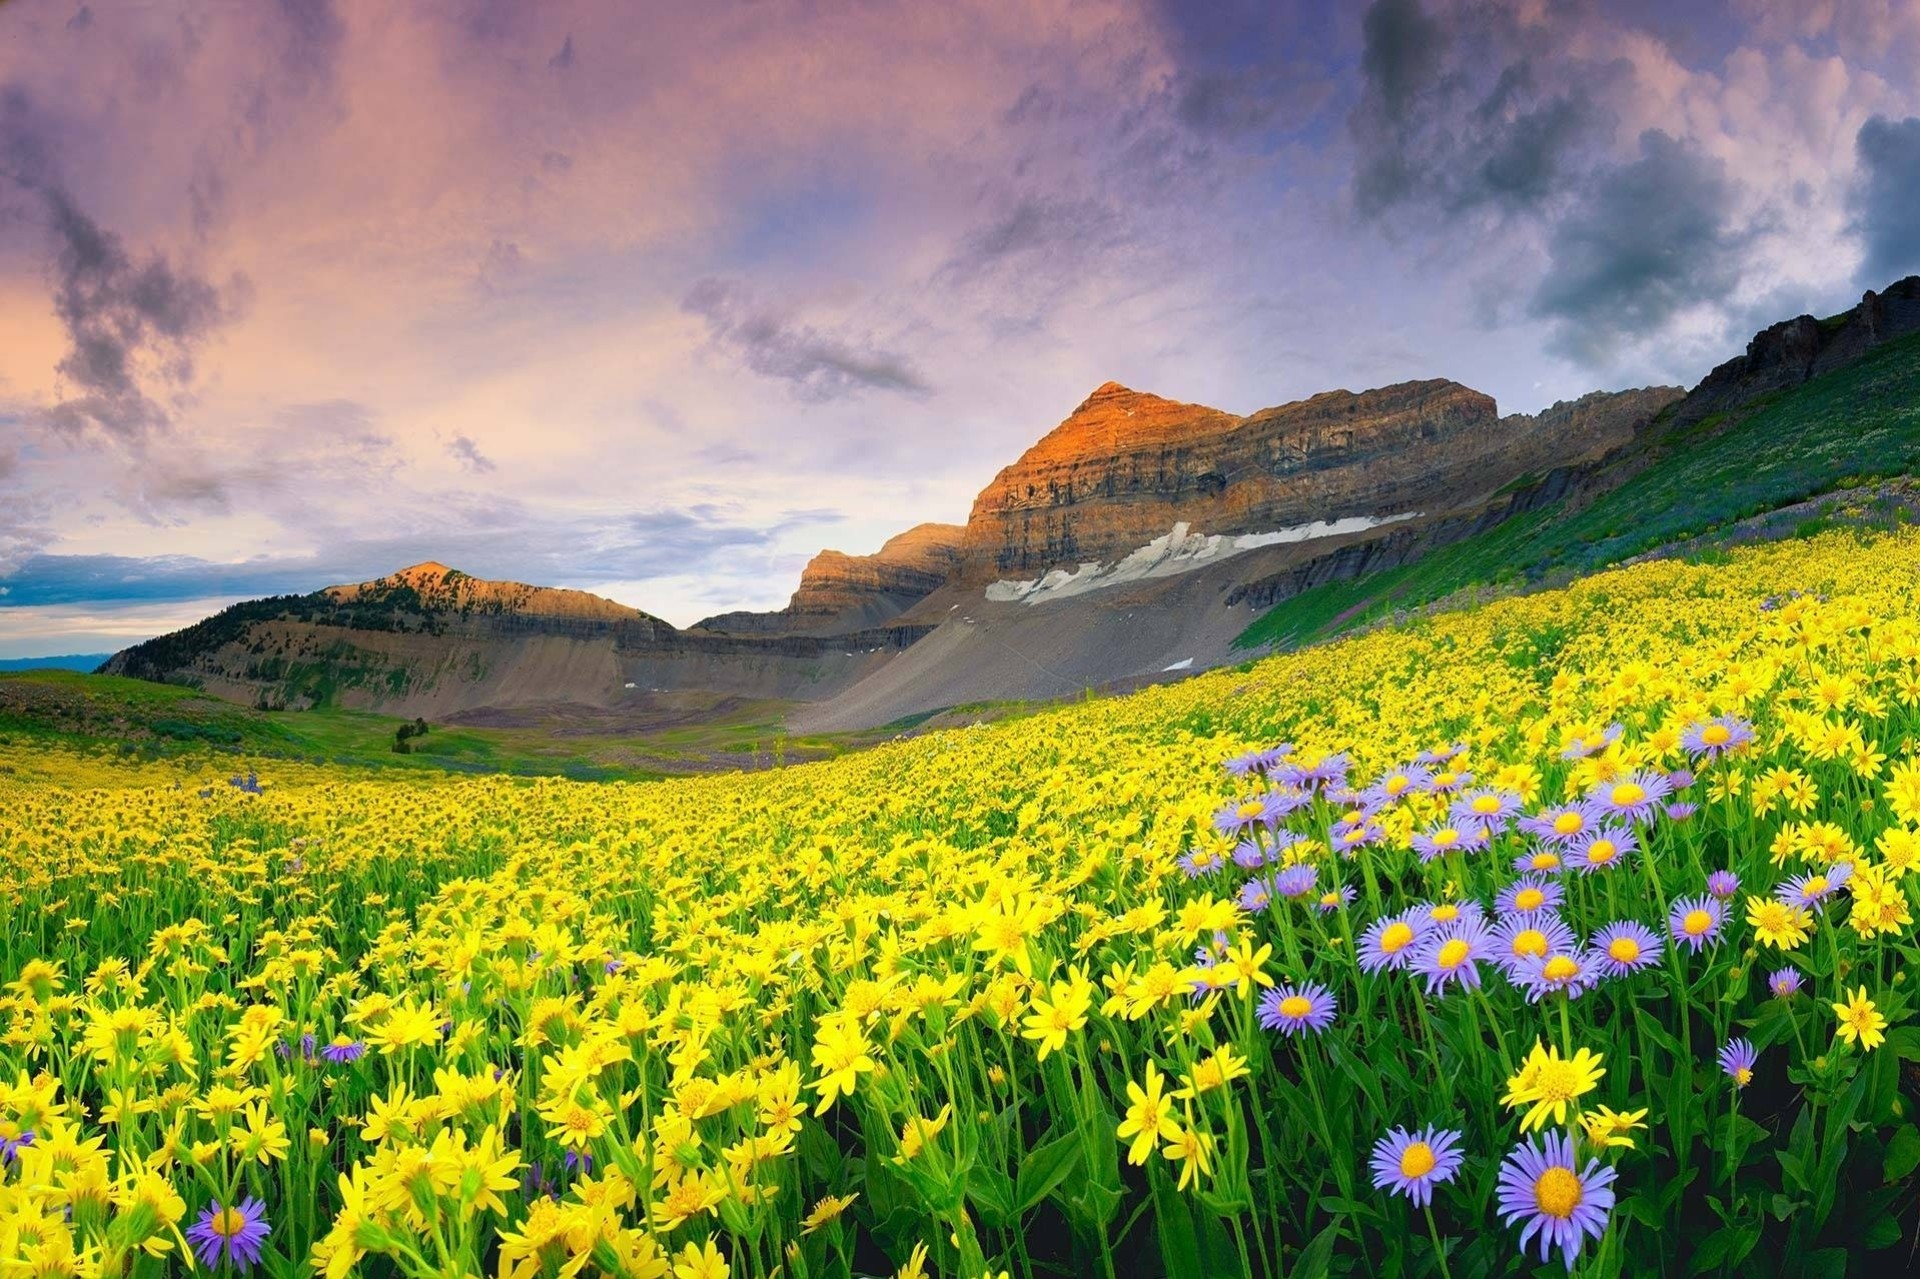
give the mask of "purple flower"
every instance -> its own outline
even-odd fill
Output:
[[[1570,928],[1550,911],[1529,915],[1515,916],[1502,921],[1495,927],[1493,935],[1494,960],[1514,983],[1519,984],[1521,971],[1529,961],[1572,950],[1576,940]]]
[[[1585,873],[1611,869],[1638,848],[1638,840],[1631,828],[1612,822],[1607,822],[1597,827],[1583,840],[1574,846],[1567,859],[1568,865]]]
[[[1492,948],[1486,925],[1477,915],[1469,915],[1434,929],[1423,938],[1411,967],[1426,978],[1428,995],[1441,993],[1451,981],[1470,989],[1479,987],[1481,980],[1479,962],[1492,956]]]
[[[1317,879],[1317,870],[1312,864],[1300,863],[1282,870],[1274,877],[1273,886],[1275,893],[1287,899],[1297,899],[1312,893]]]
[[[1512,864],[1514,870],[1523,873],[1549,874],[1561,870],[1565,859],[1559,847],[1552,843],[1544,843],[1515,857]]]
[[[1689,727],[1681,736],[1681,747],[1697,758],[1711,759],[1725,753],[1739,750],[1754,740],[1754,730],[1751,724],[1730,713]]]
[[[1384,804],[1397,800],[1407,793],[1420,791],[1431,781],[1432,770],[1419,763],[1402,768],[1389,770],[1363,792],[1363,796],[1377,804]]]
[[[1775,998],[1785,1000],[1793,998],[1799,994],[1803,983],[1802,973],[1790,966],[1771,973],[1768,982],[1770,991]]]
[[[1414,958],[1422,924],[1409,913],[1375,920],[1364,932],[1358,945],[1360,968],[1369,973],[1385,970],[1402,970]]]
[[[320,1050],[320,1056],[330,1063],[337,1065],[350,1063],[358,1060],[365,1052],[366,1046],[364,1042],[352,1039],[343,1034],[337,1036],[326,1046]]]
[[[1232,857],[1234,864],[1245,870],[1255,870],[1263,866],[1268,858],[1267,850],[1256,840],[1242,840],[1233,850]]]
[[[1570,1273],[1588,1236],[1598,1239],[1604,1234],[1614,1199],[1615,1171],[1590,1158],[1584,1171],[1579,1170],[1567,1135],[1557,1131],[1545,1134],[1543,1146],[1529,1141],[1513,1149],[1502,1165],[1499,1182],[1501,1216],[1509,1225],[1526,1221],[1519,1243],[1523,1256],[1530,1240],[1539,1236],[1541,1261],[1549,1261],[1553,1247],[1559,1247]]]
[[[1598,807],[1590,802],[1580,801],[1548,809],[1539,813],[1522,817],[1519,822],[1520,829],[1543,840],[1560,844],[1570,843],[1590,833],[1599,822],[1600,814]]]
[[[1467,744],[1462,740],[1446,747],[1421,752],[1416,758],[1417,763],[1425,765],[1435,765],[1447,763],[1467,750]]]
[[[1561,758],[1570,761],[1587,757],[1600,751],[1611,745],[1622,736],[1625,727],[1618,723],[1612,723],[1598,735],[1577,734],[1561,752]]]
[[[1672,791],[1671,782],[1665,774],[1641,770],[1596,785],[1589,791],[1589,798],[1601,806],[1604,812],[1635,820],[1647,817]]]
[[[1213,873],[1221,868],[1222,863],[1213,857],[1212,853],[1198,849],[1191,849],[1176,858],[1177,864],[1188,879],[1197,879]]]
[[[1224,765],[1226,772],[1231,776],[1241,777],[1253,774],[1264,774],[1269,772],[1294,749],[1290,743],[1282,743],[1272,747],[1251,751],[1227,760]]]
[[[243,1272],[259,1262],[263,1244],[271,1232],[262,1201],[249,1196],[234,1207],[222,1208],[216,1203],[203,1210],[197,1222],[185,1232],[200,1263],[211,1269],[226,1263]]]
[[[1559,906],[1564,896],[1564,890],[1558,882],[1534,875],[1525,875],[1503,890],[1496,898],[1496,907],[1501,913],[1511,915],[1524,915],[1553,910]]]
[[[1521,796],[1508,791],[1484,787],[1464,793],[1453,801],[1449,814],[1451,820],[1461,823],[1479,825],[1494,833],[1504,830],[1521,807]]]
[[[1851,878],[1852,865],[1844,862],[1833,864],[1826,872],[1814,872],[1797,876],[1777,888],[1775,895],[1781,902],[1803,909],[1823,910],[1825,902]]]
[[[1323,913],[1328,913],[1351,904],[1355,900],[1356,890],[1350,885],[1342,885],[1321,893],[1314,906]]]
[[[1718,1054],[1717,1061],[1722,1069],[1738,1088],[1745,1088],[1751,1081],[1758,1054],[1751,1042],[1743,1038],[1734,1038],[1729,1041]]]
[[[1408,917],[1421,920],[1423,933],[1427,928],[1448,925],[1460,921],[1486,922],[1486,912],[1479,902],[1469,899],[1460,901],[1420,902],[1409,908]]]
[[[1237,902],[1242,909],[1250,913],[1257,913],[1268,908],[1273,898],[1273,886],[1270,880],[1262,877],[1254,877],[1243,884],[1237,895]]]
[[[1682,897],[1674,902],[1669,916],[1670,934],[1676,942],[1686,945],[1696,953],[1710,943],[1717,941],[1724,921],[1724,907],[1719,899],[1709,896]]]
[[[1698,805],[1691,802],[1681,801],[1675,801],[1665,805],[1664,812],[1669,819],[1675,822],[1683,822],[1694,816],[1698,811]]]
[[[1413,836],[1410,844],[1424,864],[1450,853],[1473,850],[1483,847],[1488,843],[1490,833],[1483,824],[1442,822],[1436,824],[1425,831]]]
[[[1539,1002],[1554,993],[1570,999],[1578,998],[1595,983],[1600,975],[1598,963],[1578,951],[1567,949],[1525,959],[1516,964],[1517,971],[1509,970],[1510,979],[1518,986],[1523,986],[1530,1002]]]
[[[1663,951],[1663,942],[1653,931],[1637,921],[1621,921],[1606,926],[1595,935],[1591,943],[1591,957],[1607,976],[1625,976],[1657,963]]]
[[[1431,1201],[1434,1186],[1452,1180],[1465,1157],[1458,1147],[1462,1139],[1461,1132],[1430,1127],[1413,1133],[1396,1126],[1374,1144],[1371,1159],[1374,1188],[1403,1195],[1417,1207],[1425,1208]]]
[[[1692,770],[1686,768],[1674,769],[1667,774],[1669,783],[1673,790],[1677,792],[1685,789],[1692,785],[1696,778]]]
[[[36,1140],[36,1132],[31,1129],[21,1129],[16,1135],[10,1136],[0,1133],[0,1164],[10,1163],[17,1160],[19,1151],[33,1145]]]
[[[1232,836],[1239,835],[1258,825],[1275,823],[1278,819],[1270,811],[1272,807],[1266,794],[1245,797],[1216,810],[1212,820],[1213,828],[1223,835]]]
[[[1370,817],[1352,822],[1344,820],[1333,827],[1330,833],[1330,843],[1339,851],[1347,851],[1382,842],[1386,835],[1385,827]]]
[[[1707,879],[1707,890],[1714,898],[1724,901],[1731,899],[1739,892],[1741,882],[1737,874],[1729,870],[1722,869],[1712,872]]]
[[[1264,1028],[1279,1031],[1290,1036],[1303,1031],[1321,1032],[1335,1019],[1336,1005],[1334,997],[1325,987],[1312,983],[1304,983],[1299,986],[1287,985],[1268,990],[1263,995],[1257,1007],[1257,1019]]]

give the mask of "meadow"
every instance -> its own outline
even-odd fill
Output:
[[[290,761],[112,758],[44,738],[0,744],[0,1273],[25,1276],[217,1273],[663,1277],[1172,1275],[1839,1274],[1901,1272],[1916,1247],[1913,892],[1920,863],[1920,535],[1836,533],[1689,562],[1662,560],[1169,685],[773,771],[630,784],[362,770]]]

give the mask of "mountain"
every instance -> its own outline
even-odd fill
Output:
[[[920,524],[865,556],[824,550],[808,564],[787,607],[770,613],[721,613],[683,631],[643,612],[581,592],[481,581],[432,562],[371,582],[238,605],[196,626],[117,654],[105,668],[265,706],[352,705],[434,717],[566,704],[615,710],[678,694],[779,700],[792,730],[809,734],[919,720],[953,706],[1065,696],[1235,661],[1243,648],[1306,642],[1386,614],[1488,589],[1511,590],[1705,536],[1746,536],[1744,520],[1862,478],[1920,467],[1920,279],[1905,280],[1826,320],[1804,316],[1770,327],[1690,391],[1664,386],[1587,395],[1529,415],[1500,415],[1493,399],[1450,380],[1408,382],[1361,392],[1332,391],[1242,416],[1105,383],[981,490],[964,526]]]
[[[110,654],[71,654],[28,658],[10,658],[0,659],[0,671],[19,671],[53,669],[86,672],[92,671],[110,658]]]

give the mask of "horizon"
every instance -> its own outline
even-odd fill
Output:
[[[1098,2],[898,9],[730,5],[644,14],[602,2],[405,12],[319,0],[218,10],[0,2],[0,659],[116,651],[249,598],[367,580],[431,559],[481,578],[587,590],[681,625],[727,610],[780,608],[821,548],[866,555],[914,523],[964,521],[975,493],[1105,381],[1242,414],[1327,391],[1448,377],[1524,414],[1597,390],[1697,381],[1763,327],[1801,313],[1833,314],[1920,266],[1920,43],[1920,1],[1854,9],[1739,0],[1697,5],[1386,0],[1350,6]]]

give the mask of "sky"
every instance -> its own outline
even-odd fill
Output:
[[[964,521],[975,493],[1105,380],[1242,413],[1328,390],[1449,376],[1522,413],[1596,389],[1695,381],[1775,319],[1836,311],[1920,266],[1920,0],[1274,0],[1042,0],[929,4],[850,0],[444,2],[0,0],[0,657],[110,650],[189,623],[234,600],[373,577],[430,557],[480,576],[590,589],[682,624],[725,609],[779,607],[820,547],[863,553],[920,520]]]

